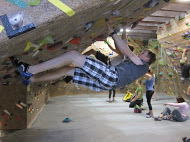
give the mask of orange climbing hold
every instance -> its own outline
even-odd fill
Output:
[[[75,45],[79,45],[81,43],[82,39],[79,37],[77,37],[72,39],[68,42],[71,44]]]

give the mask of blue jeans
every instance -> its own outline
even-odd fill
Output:
[[[182,122],[186,120],[188,119],[184,117],[183,117],[180,111],[178,110],[180,109],[174,109],[171,113],[171,110],[170,109],[166,107],[162,113],[160,114],[167,115],[173,114],[172,115],[173,120],[177,121]]]

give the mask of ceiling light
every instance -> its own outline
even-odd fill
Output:
[[[128,29],[126,29],[126,32],[130,32],[130,30]],[[123,29],[120,29],[120,32],[123,32]]]

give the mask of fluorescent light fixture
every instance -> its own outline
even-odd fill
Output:
[[[126,32],[130,32],[130,30],[128,29],[126,29]],[[123,29],[120,29],[120,32],[123,32]]]
[[[126,29],[126,32],[130,32],[130,29]]]

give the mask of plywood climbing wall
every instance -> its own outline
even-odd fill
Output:
[[[188,62],[190,62],[190,42],[189,33],[190,27],[189,22],[190,18],[189,13],[186,13],[186,14],[178,16],[175,17],[175,19],[171,19],[168,23],[164,24],[158,28],[157,36],[159,41],[161,45],[159,48],[159,86],[160,92],[162,89],[164,93],[172,95],[181,95],[185,97],[186,99],[186,95],[185,95],[187,88],[189,84],[187,80],[183,83],[180,79],[181,75],[180,64],[180,60],[182,56],[183,49],[187,49],[186,56],[188,58]]]

